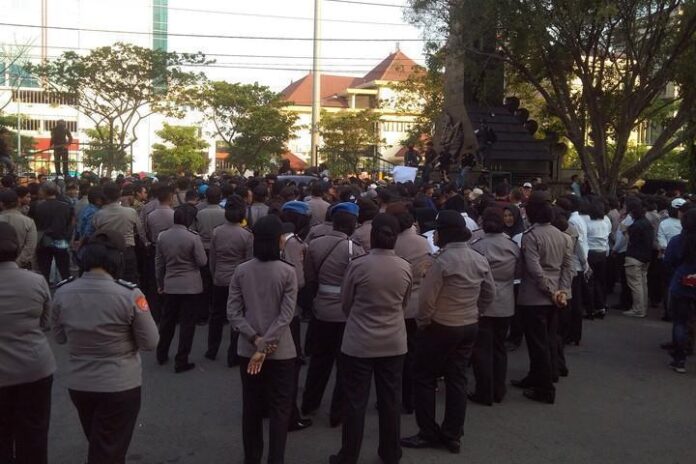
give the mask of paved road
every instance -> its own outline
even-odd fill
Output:
[[[404,450],[403,464],[458,463],[561,464],[586,463],[655,464],[696,464],[696,364],[691,360],[687,375],[677,375],[667,368],[668,357],[657,346],[669,338],[670,325],[656,320],[638,320],[625,318],[613,311],[605,321],[586,321],[583,345],[567,349],[570,377],[563,379],[558,387],[556,406],[531,403],[513,388],[503,404],[492,407],[469,405],[461,456],[437,450]],[[144,355],[143,405],[128,457],[128,463],[156,464],[161,463],[204,464],[241,463],[241,390],[238,368],[227,368],[222,359],[212,362],[203,358],[206,330],[198,327],[192,360],[198,364],[194,371],[176,375],[171,365],[159,367],[151,353]],[[63,369],[56,374],[50,441],[50,462],[56,464],[81,464],[87,448],[76,414],[67,394]],[[329,455],[338,451],[341,431],[329,428],[325,397],[324,413],[315,417],[315,427],[289,435],[286,463],[327,463]],[[369,410],[361,463],[377,463],[377,411]],[[520,377],[526,372],[527,358],[524,349],[510,354],[510,378]],[[417,432],[413,416],[403,416],[402,434]],[[54,347],[60,367],[66,365],[66,356],[64,347]]]

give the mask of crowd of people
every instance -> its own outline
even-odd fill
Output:
[[[675,192],[646,195],[631,191],[614,199],[572,189],[554,196],[541,181],[471,188],[454,184],[365,182],[355,178],[332,181],[320,178],[303,185],[273,176],[246,178],[221,174],[208,178],[136,179],[72,179],[16,185],[13,176],[2,178],[0,225],[0,463],[46,463],[53,374],[57,368],[46,331],[69,350],[67,385],[89,445],[88,463],[123,463],[140,408],[142,374],[140,351],[155,350],[158,364],[168,364],[171,344],[179,328],[173,371],[180,375],[196,367],[192,347],[197,325],[207,327],[206,359],[216,360],[222,346],[228,366],[239,366],[243,395],[242,429],[245,463],[259,463],[264,453],[263,417],[269,418],[268,463],[282,463],[288,432],[310,427],[335,370],[329,410],[330,426],[342,426],[342,445],[330,463],[356,463],[360,452],[373,377],[379,417],[379,455],[384,463],[399,463],[403,448],[441,448],[459,454],[468,401],[490,406],[503,402],[508,393],[507,353],[526,341],[529,358],[528,375],[508,382],[530,400],[553,405],[559,379],[570,374],[563,347],[582,342],[583,319],[605,319],[610,295],[617,289],[618,308],[628,317],[645,318],[650,307],[661,307],[663,319],[673,321],[672,340],[666,344],[674,371],[686,372],[686,356],[693,352],[693,323],[696,312],[696,208],[688,196]],[[414,414],[419,431],[415,436],[401,437],[402,415]],[[442,380],[446,399],[444,420],[436,420],[436,392]],[[475,388],[466,380],[471,365]]]

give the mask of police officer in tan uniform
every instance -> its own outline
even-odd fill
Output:
[[[212,360],[216,359],[221,342],[224,323],[226,319],[227,303],[229,292],[229,284],[238,265],[252,258],[253,236],[250,230],[240,224],[245,220],[247,208],[244,199],[237,195],[233,195],[227,201],[224,211],[226,222],[213,230],[210,244],[209,259],[210,272],[213,278],[213,302],[208,329],[208,347],[204,357]],[[237,346],[238,332],[231,330],[230,344],[227,354],[227,361],[229,368],[238,365]]]
[[[295,389],[299,391],[299,378],[300,368],[303,362],[301,336],[301,319],[300,294],[305,286],[304,263],[308,246],[301,237],[306,235],[309,229],[311,214],[310,206],[305,202],[297,201],[285,202],[281,209],[281,215],[284,225],[283,244],[281,254],[283,259],[294,266],[298,283],[298,302],[296,306],[296,312],[290,326],[298,357],[295,381]],[[302,418],[298,407],[295,393],[293,397],[293,405],[289,427],[289,431],[302,430],[312,425],[312,419]]]
[[[371,224],[372,220],[379,211],[377,204],[372,200],[364,198],[357,199],[357,204],[360,210],[358,218],[359,226],[355,231],[352,237],[355,242],[361,245],[366,252],[369,252],[370,248],[370,244]]]
[[[167,186],[159,186],[156,190],[156,198],[144,206],[142,211],[146,211],[146,208],[151,209],[144,217],[144,225],[146,240],[146,254],[144,284],[144,291],[150,305],[152,314],[156,322],[160,321],[162,302],[162,297],[158,292],[155,268],[155,260],[157,240],[161,232],[170,228],[173,224],[174,211],[171,206],[172,200],[172,190]]]
[[[200,301],[200,295],[203,289],[200,268],[207,264],[205,250],[198,234],[189,228],[195,219],[196,209],[190,205],[181,205],[175,210],[173,227],[159,234],[156,250],[156,274],[159,292],[165,295],[160,324],[160,342],[157,348],[157,360],[161,364],[167,363],[169,347],[175,332],[177,321],[179,322],[179,344],[175,362],[175,372],[180,373],[193,369],[195,364],[189,362],[188,356],[191,350],[195,329],[196,306]]]
[[[139,352],[152,350],[156,347],[159,337],[145,297],[134,284],[114,278],[123,262],[122,254],[126,244],[121,234],[113,230],[97,230],[83,249],[82,262],[86,272],[80,278],[60,284],[55,292],[52,309],[53,329],[57,343],[68,345],[70,356],[67,384],[72,401],[76,408],[89,445],[87,463],[124,463],[141,404],[142,367]]]
[[[121,277],[125,280],[137,284],[139,281],[137,259],[135,249],[135,234],[139,235],[144,240],[145,235],[143,227],[137,213],[131,208],[125,207],[120,205],[121,189],[116,183],[111,182],[106,184],[102,187],[105,200],[105,203],[99,211],[93,216],[93,222],[95,229],[108,229],[113,230],[122,235],[124,238],[126,246],[124,253],[124,264]]]
[[[432,262],[428,240],[417,232],[413,216],[404,203],[396,203],[388,206],[386,212],[396,217],[398,221],[400,232],[394,250],[396,254],[410,263],[413,282],[412,289],[405,312],[405,321],[407,334],[408,350],[404,365],[402,392],[402,411],[408,414],[414,413],[413,365],[415,360],[417,324],[415,319],[418,311],[419,293],[422,280]]]
[[[50,326],[50,291],[44,278],[40,275],[20,268],[16,262],[19,255],[20,242],[12,225],[0,221],[0,321],[0,463],[46,464],[53,375],[56,367],[54,357],[44,332]]]
[[[237,350],[241,360],[240,372],[242,383],[243,404],[242,423],[245,463],[260,464],[263,453],[263,412],[267,407],[269,419],[269,440],[268,463],[283,463],[290,413],[295,390],[296,352],[289,325],[294,315],[297,295],[297,279],[293,266],[280,259],[280,246],[282,231],[282,223],[276,215],[260,217],[253,228],[254,238],[254,259],[241,264],[235,270],[230,284],[227,314],[231,324],[240,334]]]
[[[357,258],[348,265],[342,287],[342,308],[347,317],[345,332],[341,347],[341,359],[342,379],[346,401],[341,450],[329,459],[331,464],[357,464],[363,437],[365,416],[371,389],[371,382],[374,374],[379,416],[379,443],[378,454],[384,463],[397,463],[401,457],[400,437],[401,391],[403,366],[407,347],[407,340],[404,311],[408,303],[412,285],[411,266],[406,260],[397,256],[394,249],[400,229],[398,220],[390,214],[379,214],[374,217],[371,230],[372,249],[369,254]]]
[[[345,202],[334,206],[331,213],[334,230],[324,236],[314,239],[309,245],[305,262],[305,284],[316,290],[313,305],[313,316],[308,329],[306,344],[310,360],[306,378],[301,411],[306,415],[314,412],[319,408],[323,394],[339,354],[346,318],[341,306],[341,286],[347,265],[353,258],[364,254],[364,250],[349,238],[355,230],[359,210],[357,204]],[[343,403],[343,392],[340,379],[340,369],[337,369],[337,379],[335,384],[331,403],[330,424],[335,427],[341,423]]]
[[[518,302],[522,316],[525,336],[527,343],[530,361],[530,371],[524,379],[511,381],[513,386],[525,389],[524,394],[529,399],[551,404],[555,402],[555,388],[553,384],[554,347],[558,330],[558,309],[566,306],[572,279],[572,258],[566,235],[551,224],[553,217],[553,210],[546,192],[533,192],[525,209],[532,226],[523,234],[521,247],[523,263],[522,279],[518,295]]]
[[[499,207],[490,207],[485,209],[482,216],[482,228],[484,236],[471,242],[471,247],[483,255],[488,260],[496,287],[496,298],[489,306],[480,308],[479,328],[472,358],[472,362],[476,385],[476,391],[468,396],[470,400],[480,404],[491,405],[502,401],[506,393],[507,353],[505,341],[515,307],[514,280],[520,275],[520,250],[516,243],[504,233],[504,210]]]
[[[439,213],[436,220],[435,241],[440,250],[421,284],[419,299],[419,310],[416,318],[419,328],[419,337],[417,341],[415,367],[415,411],[419,434],[401,440],[402,446],[416,448],[445,446],[451,453],[459,453],[466,410],[467,381],[465,374],[477,333],[479,307],[487,307],[495,298],[495,283],[487,260],[466,243],[471,237],[464,218],[457,211],[445,210]],[[444,421],[439,426],[435,419],[437,378],[444,375],[446,400]]]

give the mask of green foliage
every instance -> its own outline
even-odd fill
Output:
[[[656,161],[681,146],[696,134],[696,125],[686,124],[694,117],[696,92],[696,2],[689,0],[501,0],[494,2],[475,0],[412,0],[411,19],[427,26],[430,35],[440,38],[448,34],[459,39],[464,61],[477,63],[480,59],[501,61],[511,79],[527,83],[544,99],[548,112],[562,123],[565,134],[576,148],[583,168],[594,189],[601,192],[614,192],[620,178],[625,177],[631,182],[640,176]],[[643,121],[660,121],[665,129],[641,158],[634,163],[623,162],[630,152],[629,141],[633,130]],[[664,89],[671,83],[677,83],[676,95],[664,95]],[[491,51],[491,31],[495,31],[495,52]]]
[[[113,143],[113,139],[120,139],[123,135],[119,127],[110,128],[105,125],[99,125],[94,128],[90,128],[85,130],[88,140],[87,148],[82,151],[84,155],[83,160],[84,165],[99,171],[100,175],[105,172],[118,171],[128,171],[132,159],[124,147],[115,147]]]
[[[398,96],[394,105],[399,111],[417,115],[412,128],[408,131],[407,136],[401,143],[406,146],[409,144],[420,145],[423,136],[432,137],[436,123],[442,113],[444,101],[444,55],[446,50],[438,47],[431,43],[427,46],[426,55],[426,71],[413,74],[404,81],[393,84]]]
[[[165,142],[153,144],[152,149],[153,168],[158,174],[171,175],[181,175],[187,173],[203,173],[208,169],[209,159],[206,150],[210,145],[199,137],[199,128],[192,126],[181,126],[164,123],[163,128],[155,133]]]
[[[286,143],[292,136],[297,116],[284,110],[288,104],[281,95],[272,91],[268,87],[257,84],[244,84],[213,81],[190,93],[189,97],[203,113],[206,120],[212,123],[215,128],[215,135],[224,141],[230,153],[229,161],[238,173],[242,174],[248,170],[266,171],[286,149]]]
[[[99,47],[91,50],[88,54],[80,55],[74,52],[65,52],[59,57],[46,63],[28,66],[28,71],[35,75],[43,77],[42,82],[45,91],[55,94],[69,96],[75,99],[77,109],[91,120],[100,130],[99,138],[104,145],[100,157],[108,176],[121,165],[123,154],[137,139],[136,129],[141,121],[156,112],[171,116],[183,116],[183,106],[192,104],[188,97],[188,89],[202,81],[203,75],[182,71],[182,66],[206,63],[203,54],[180,54],[123,43],[117,43],[112,46]]]
[[[335,113],[322,112],[319,129],[323,142],[321,152],[332,175],[340,175],[355,174],[359,172],[361,167],[369,167],[378,146],[383,142],[379,137],[378,133],[379,115],[370,110],[366,110],[356,113],[341,112]]]

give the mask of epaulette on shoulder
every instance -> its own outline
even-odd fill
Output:
[[[128,290],[133,290],[137,288],[138,287],[137,284],[126,281],[122,279],[116,279],[115,282],[120,285],[124,287],[130,289]]]
[[[295,266],[294,264],[290,263],[290,262],[283,259],[281,259],[279,260],[286,264],[294,268]]]
[[[535,227],[535,225],[533,225],[531,226],[524,231],[523,230],[523,234],[526,234],[533,230]]]
[[[370,253],[364,253],[362,254],[352,258],[352,261],[355,261],[359,259],[363,258],[370,255],[368,254]]]
[[[397,255],[397,257],[401,259],[406,262],[409,266],[413,263],[412,262],[404,257],[400,256]]]
[[[200,234],[196,231],[192,230],[188,228],[185,230],[187,230],[191,233],[197,235],[198,235]]]
[[[483,252],[479,251],[479,250],[472,247],[470,247],[471,250],[484,257],[485,259],[485,254],[484,256]]]
[[[482,237],[479,237],[470,242],[471,246],[472,245],[477,243],[481,241],[482,239]]]
[[[54,285],[53,288],[56,289],[61,287],[75,280],[75,276],[71,276],[59,282]]]
[[[295,234],[293,234],[291,238],[293,238],[298,242],[301,244],[306,243],[300,237]]]

